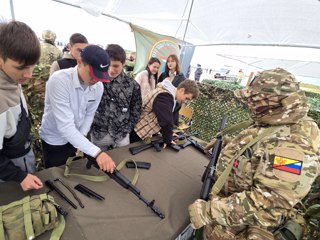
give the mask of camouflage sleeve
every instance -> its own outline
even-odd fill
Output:
[[[226,145],[231,141],[232,137],[228,135],[224,136],[223,135],[222,142],[222,148]],[[216,138],[215,138],[209,142],[205,147],[204,149],[205,151],[209,151],[214,145],[216,141]]]

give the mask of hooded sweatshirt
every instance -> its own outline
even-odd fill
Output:
[[[24,109],[27,109],[25,101],[19,85],[11,80],[4,72],[0,70],[0,179],[6,181],[12,180],[15,181],[20,182],[26,177],[27,173],[23,171],[18,167],[14,165],[12,161],[4,154],[3,144],[4,138],[8,139],[14,136],[16,133],[20,115],[21,114],[20,97],[21,97],[24,107]]]

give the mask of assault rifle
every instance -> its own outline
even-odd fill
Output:
[[[203,147],[202,145],[197,142],[199,141],[197,141],[191,137],[189,137],[185,140],[188,140],[183,144],[179,146],[183,149],[186,148],[186,147],[191,145],[192,146],[202,153],[206,155],[211,159],[211,155],[210,151],[208,154],[204,149],[204,145]]]
[[[221,134],[217,136],[216,141],[214,145],[214,147],[212,151],[209,163],[206,168],[206,169],[203,174],[202,179],[203,184],[201,190],[200,195],[200,199],[202,199],[206,201],[209,199],[209,194],[213,185],[214,178],[214,174],[216,167],[217,161],[219,157],[221,151],[222,145],[222,136]],[[221,123],[219,132],[221,133],[224,129],[226,124],[227,119],[227,115],[224,115],[222,120]],[[192,240],[196,240],[197,239],[196,234],[197,230],[193,229],[192,230]],[[187,227],[191,229],[191,224]]]
[[[116,169],[112,172],[114,173],[105,172],[108,176],[119,184],[124,188],[127,189],[139,198],[139,200],[143,201],[154,213],[162,219],[166,216],[162,213],[160,211],[157,207],[154,206],[155,200],[150,201],[150,202],[145,199],[141,194],[140,190],[129,181],[131,180],[128,179],[117,170]],[[88,156],[87,157],[88,161],[86,165],[87,168],[90,169],[92,165],[97,168],[99,169],[99,167],[97,163],[95,158]]]
[[[158,139],[158,140],[151,141],[151,143],[142,145],[140,146],[132,147],[128,148],[132,155],[135,155],[145,150],[154,147],[158,153],[159,151],[160,153],[163,143],[164,145],[164,141],[162,139]],[[182,140],[187,138],[193,135],[196,135],[197,133],[186,135],[188,134],[181,134],[177,136],[179,137],[174,137],[173,140]],[[181,149],[181,147],[177,145],[173,144],[170,144],[167,146],[176,151],[180,151]]]
[[[209,197],[209,194],[213,184],[214,173],[216,168],[217,161],[222,147],[222,136],[221,134],[217,136],[215,144],[213,149],[212,152],[209,164],[208,164],[204,173],[202,177],[202,181],[203,183],[202,188],[200,194],[200,198],[207,201]],[[222,120],[221,123],[219,132],[221,133],[224,129],[226,124],[227,119],[227,115],[224,115]]]

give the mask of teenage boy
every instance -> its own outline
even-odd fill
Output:
[[[32,174],[30,174],[35,172],[35,158],[31,148],[30,135],[31,124],[29,119],[26,102],[20,85],[28,79],[32,77],[33,68],[38,61],[40,56],[40,43],[35,33],[29,26],[24,23],[16,21],[12,21],[8,23],[0,23],[0,179],[3,181],[14,181],[19,182],[21,187],[24,191],[32,189],[40,189],[43,185],[40,179]]]
[[[167,145],[172,142],[174,122],[175,117],[174,112],[175,106],[177,102],[181,104],[192,99],[196,99],[199,94],[199,89],[195,81],[187,79],[181,82],[176,89],[169,80],[165,80],[157,85],[157,88],[152,91],[147,95],[142,107],[142,112],[139,120],[131,134],[130,138],[131,142],[135,142],[140,140],[144,140],[149,137],[151,137],[159,132],[161,133],[165,144]]]
[[[74,156],[79,150],[95,158],[101,170],[111,172],[115,169],[115,163],[108,154],[104,152],[98,147],[89,141],[86,137],[92,123],[95,112],[100,102],[103,91],[103,87],[102,82],[108,82],[108,68],[110,63],[108,54],[101,48],[95,45],[89,45],[81,51],[81,56],[77,60],[77,67],[65,69],[57,72],[50,77],[46,85],[45,102],[45,108],[40,129],[40,136],[42,140],[43,154],[45,167],[59,166],[65,164],[68,157]]]
[[[69,40],[69,42],[67,46],[68,51],[64,52],[62,58],[58,60],[53,62],[50,69],[50,76],[55,72],[59,70],[74,67],[77,65],[77,60],[80,56],[81,51],[88,45],[88,41],[86,37],[83,35],[79,33],[76,33],[72,34]]]
[[[91,140],[104,151],[108,150],[111,147],[120,147],[128,145],[130,142],[129,137],[130,133],[138,121],[140,116],[142,103],[140,85],[133,79],[127,76],[123,71],[125,66],[126,54],[123,48],[116,44],[109,44],[106,49],[106,51],[110,58],[110,66],[108,72],[111,82],[109,83],[103,83],[104,87],[104,92],[99,106],[96,113],[91,129]]]

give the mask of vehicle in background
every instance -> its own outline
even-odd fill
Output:
[[[226,80],[227,78],[227,76],[230,72],[230,70],[226,68],[221,68],[214,76],[214,78],[219,79]]]

